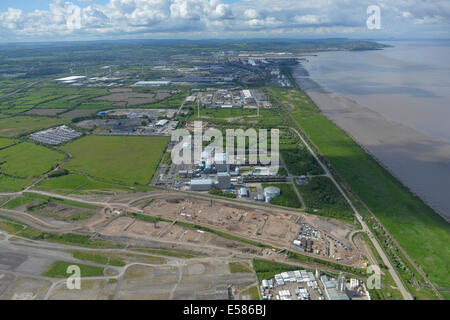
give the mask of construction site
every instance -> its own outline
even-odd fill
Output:
[[[173,196],[162,199],[152,199],[146,198],[131,202],[133,206],[141,208],[141,214],[145,216],[147,212],[157,219],[152,222],[147,222],[127,216],[121,216],[115,219],[103,228],[100,234],[107,236],[115,236],[129,234],[150,239],[168,239],[188,243],[209,243],[213,235],[198,226],[241,237],[270,246],[292,250],[298,250],[298,248],[293,248],[293,244],[301,233],[305,225],[313,225],[324,234],[332,237],[346,246],[347,250],[343,250],[341,262],[346,265],[358,267],[363,266],[366,260],[367,253],[356,247],[347,237],[352,231],[352,227],[344,223],[322,218],[304,213],[294,213],[278,209],[273,209],[255,206],[241,206],[237,203],[215,200],[203,200],[192,197]],[[314,242],[312,251],[303,251],[305,255],[317,256],[316,248],[322,248],[322,253],[328,245],[329,238],[319,235]],[[336,261],[337,255],[321,255],[321,259]]]

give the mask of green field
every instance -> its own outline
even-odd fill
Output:
[[[237,108],[229,109],[209,109],[201,108],[201,117],[198,117],[197,109],[194,110],[191,110],[191,114],[184,120],[199,121],[205,121],[211,123],[213,123],[220,128],[221,127],[225,129],[235,128],[268,128],[266,129],[277,128],[285,123],[284,121],[275,110],[267,109],[260,110],[260,116],[257,118],[257,110]],[[180,120],[184,118],[179,115]]]
[[[24,226],[20,224],[12,222],[7,219],[0,217],[0,230],[3,230],[9,233],[14,234],[24,229]]]
[[[64,160],[64,154],[29,142],[24,142],[19,144],[0,150],[0,169],[2,174],[2,178],[0,178],[0,190],[5,191],[16,191],[32,179],[41,175],[47,172]]]
[[[70,220],[77,220],[75,221],[86,219],[95,213],[91,211],[98,209],[98,207],[91,205],[79,202],[51,197],[48,197],[43,195],[31,193],[24,193],[20,196],[12,199],[3,205],[6,209],[15,209],[21,206],[26,206],[26,210],[31,212],[38,211],[43,207],[52,203],[57,203],[62,204],[66,206],[75,208],[86,209],[76,214],[70,216],[65,219]]]
[[[253,267],[256,273],[259,280],[260,281],[267,279],[267,280],[273,278],[275,275],[283,272],[299,270],[302,268],[285,264],[269,261],[258,259],[253,259]]]
[[[76,264],[71,262],[59,261],[55,261],[43,274],[43,276],[54,278],[67,278],[72,274],[67,273],[68,267],[72,265],[76,265],[80,267],[81,273],[80,277],[100,277],[104,275],[104,268],[100,267],[87,265],[83,264]]]
[[[117,248],[121,246],[108,241],[97,239],[92,240],[90,236],[71,233],[68,233],[60,235],[52,233],[42,232],[36,229],[28,227],[24,231],[19,232],[18,236],[33,240],[39,240],[59,243],[84,247],[91,248]]]
[[[295,176],[308,175],[319,175],[324,173],[322,168],[319,165],[315,159],[307,149],[303,145],[297,144],[296,149],[284,150],[280,150],[281,157],[289,172],[291,174]]]
[[[263,183],[261,187],[265,188],[269,186],[273,186],[279,188],[281,192],[280,196],[272,199],[270,203],[276,205],[294,208],[301,208],[301,204],[296,193],[292,184],[286,183]]]
[[[50,190],[61,193],[80,193],[92,191],[100,191],[119,190],[132,191],[132,189],[121,185],[103,182],[98,181],[90,177],[80,174],[71,173],[67,175],[51,178],[46,179],[41,182],[37,187],[37,189],[42,190]]]
[[[0,149],[2,149],[12,145],[15,143],[16,143],[16,141],[11,139],[1,138],[0,139]]]
[[[93,177],[101,179],[103,181],[121,184],[129,186],[134,185],[147,185],[151,181],[168,142],[169,138],[165,137],[92,136],[91,136],[88,136],[67,145],[61,149],[69,153],[74,157],[64,166],[69,170],[86,174]]]
[[[26,187],[32,180],[28,179],[17,179],[0,174],[0,192],[14,192],[19,191]]]
[[[35,131],[52,127],[61,124],[68,122],[66,120],[62,119],[43,117],[16,116],[15,117],[0,119],[0,137],[13,137],[30,133]]]
[[[314,177],[309,179],[308,185],[304,186],[296,185],[301,194],[308,210],[308,212],[318,215],[340,219],[348,221],[354,221],[354,214],[347,202],[333,183],[328,177]]]
[[[75,259],[92,262],[105,265],[117,266],[122,267],[126,265],[127,264],[123,261],[114,257],[113,255],[106,253],[84,252],[86,251],[72,251],[71,253]]]
[[[229,264],[230,272],[233,273],[252,273],[252,269],[251,271],[249,267],[245,262],[230,262]]]
[[[327,119],[305,94],[297,90],[269,89],[285,107],[288,103],[296,107],[290,110],[284,108],[285,113],[289,112],[318,148],[362,199],[411,257],[422,267],[429,277],[437,286],[448,287],[450,282],[450,275],[448,267],[450,263],[450,248],[442,245],[450,242],[450,225],[441,217],[426,205],[417,197],[413,195],[340,129],[334,123]]]

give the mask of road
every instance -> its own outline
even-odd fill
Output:
[[[343,190],[339,183],[335,179],[329,170],[327,166],[325,166],[307,142],[302,136],[295,128],[291,128],[298,136],[309,151],[325,172],[325,176],[329,178],[337,188],[349,205],[354,213],[358,221],[361,225],[364,232],[367,233],[372,243],[382,259],[384,264],[387,266],[390,273],[395,282],[397,287],[405,300],[413,300],[413,298],[409,292],[406,289],[385,253],[382,249],[378,242],[372,234],[370,230],[351,200]]]
[[[355,206],[328,169],[319,158],[308,143],[296,129],[291,128],[297,135],[325,172],[325,174],[333,183],[348,203],[362,227],[362,230],[367,233],[371,241],[388,269],[398,288],[405,300],[412,300],[413,298],[409,292],[407,291],[395,270],[391,264],[388,258],[366,224]],[[117,203],[101,202],[81,199],[76,197],[62,195],[49,192],[35,190],[28,188],[25,191],[46,196],[88,204],[108,208],[120,208],[136,212],[142,210],[125,203]],[[193,198],[210,199],[214,198],[214,202],[233,204],[241,203],[247,207],[259,208],[263,205],[254,204],[244,201],[234,200],[218,199],[212,196],[195,193],[178,191],[171,194],[183,193],[188,195]],[[25,213],[11,211],[10,213],[20,214],[41,224],[46,228],[57,229],[54,225],[51,225],[34,217]],[[290,212],[299,215],[305,214],[297,211],[269,206],[273,210],[282,213]],[[162,196],[167,197],[169,193],[165,191],[158,194],[158,192],[150,193],[142,197],[143,198]],[[11,193],[6,195],[21,195],[23,192]],[[62,228],[62,231],[69,231],[70,228]],[[11,210],[1,209],[7,212]],[[134,202],[140,199],[133,199]]]

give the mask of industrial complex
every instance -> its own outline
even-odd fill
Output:
[[[262,299],[267,300],[370,300],[370,295],[366,289],[365,284],[354,278],[347,280],[341,273],[337,279],[320,273],[317,269],[315,272],[304,270],[296,270],[294,271],[289,271],[277,274],[271,279],[265,279],[261,281],[260,290]]]

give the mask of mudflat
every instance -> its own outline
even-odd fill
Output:
[[[351,99],[316,90],[306,90],[311,98],[327,117],[333,121],[348,134],[414,193],[421,197],[424,201],[446,220],[450,222],[450,144],[431,137],[414,129],[388,119],[376,112],[359,104]]]

